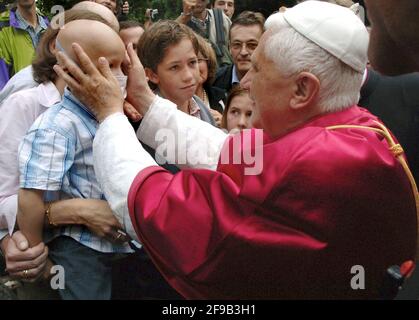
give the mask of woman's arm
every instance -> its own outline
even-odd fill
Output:
[[[116,242],[116,239],[121,242],[126,240],[126,238],[119,236],[117,230],[122,228],[111,211],[107,201],[92,199],[70,199],[68,200],[63,200],[52,203],[50,209],[50,222],[45,216],[45,221],[48,226],[52,223],[58,225],[83,224],[98,236],[105,237],[110,240]],[[48,249],[42,242],[36,246],[30,247],[27,239],[21,231],[17,231],[11,236],[7,235],[0,240],[0,246],[6,262],[6,268],[9,274],[15,278],[31,282],[38,280],[48,268],[46,268],[48,253]],[[24,270],[28,270],[28,273],[23,273]]]
[[[84,225],[92,232],[100,237],[104,237],[113,242],[118,234],[116,230],[123,229],[111,210],[107,201],[94,199],[69,199],[67,200],[63,200],[52,203],[50,209],[49,222],[46,217],[46,223],[50,225],[66,225],[77,224]]]

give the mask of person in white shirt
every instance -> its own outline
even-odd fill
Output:
[[[59,102],[64,90],[65,84],[52,69],[56,61],[54,54],[56,36],[59,30],[49,27],[41,40],[37,56],[32,66],[35,81],[41,85],[14,93],[5,100],[0,106],[1,117],[0,118],[0,140],[2,141],[0,151],[0,213],[0,239],[1,251],[5,258],[7,270],[11,276],[28,281],[34,281],[40,278],[44,273],[48,251],[47,247],[42,243],[30,249],[27,240],[20,231],[14,232],[17,212],[17,195],[19,188],[18,147],[27,131],[38,117],[51,106]],[[100,236],[107,236],[112,239],[117,236],[117,230],[120,226],[112,214],[106,201],[89,199],[71,199],[57,202],[51,207],[51,216],[56,224],[84,224],[92,231]],[[92,12],[81,10],[71,10],[65,12],[65,22],[80,19],[97,20],[106,23],[104,19]]]
[[[18,72],[12,77],[0,91],[0,104],[8,97],[12,94],[21,90],[26,89],[32,88],[40,84],[34,80],[33,75],[33,70],[31,64]],[[82,1],[73,6],[73,9],[78,10],[84,10],[95,13],[103,18],[108,25],[116,31],[119,32],[119,24],[115,16],[107,7],[97,3],[89,1]],[[52,19],[52,25],[55,25],[60,22],[59,15],[58,15]]]

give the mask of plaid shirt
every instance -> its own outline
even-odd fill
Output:
[[[60,199],[67,198],[85,198],[104,199],[104,196],[96,179],[93,166],[93,153],[92,146],[98,123],[92,113],[77,100],[67,89],[62,102],[51,107],[36,120],[21,143],[19,153],[20,187],[25,188],[49,191],[46,196],[49,197],[53,194],[58,194]],[[69,236],[89,248],[105,253],[124,252],[132,252],[128,244],[120,245],[115,245],[104,239],[96,236],[83,226],[75,225],[52,229],[53,235],[46,235],[47,238],[63,235]]]

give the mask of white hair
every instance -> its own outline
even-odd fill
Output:
[[[277,13],[269,17],[265,25],[266,30],[273,32],[265,43],[265,56],[274,63],[283,76],[288,77],[304,71],[311,73],[319,79],[320,85],[318,105],[321,107],[323,112],[332,112],[342,110],[358,103],[360,96],[360,90],[362,83],[363,74],[356,71],[322,48],[296,31],[286,23],[281,13]]]

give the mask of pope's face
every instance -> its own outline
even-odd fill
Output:
[[[406,0],[402,1],[392,0],[366,0],[367,9],[369,18],[372,24],[369,52],[369,58],[371,63],[374,68],[383,73],[390,75],[394,75],[416,71],[419,71],[419,20],[417,17],[419,10],[419,1],[415,0]]]
[[[242,87],[250,90],[250,96],[254,102],[254,107],[252,117],[252,121],[253,127],[263,129],[267,134],[273,138],[278,137],[284,133],[284,129],[289,125],[289,121],[292,111],[289,106],[289,102],[295,85],[293,77],[284,77],[273,62],[266,57],[264,51],[266,42],[269,38],[270,32],[268,31],[262,36],[261,41],[252,56],[252,66],[240,83]]]

